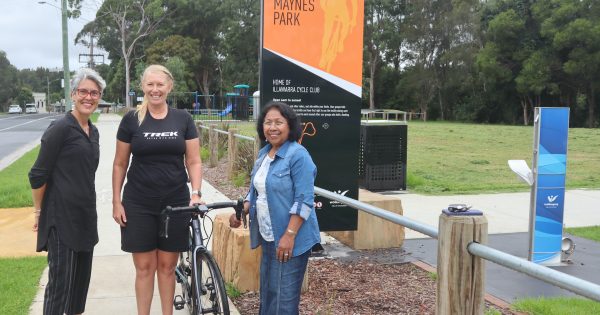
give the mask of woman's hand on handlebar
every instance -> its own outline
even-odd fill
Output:
[[[237,228],[241,226],[242,222],[242,220],[238,220],[235,213],[233,213],[230,217],[229,219],[230,227],[235,228]],[[249,203],[248,201],[244,201],[243,206],[242,216],[247,216],[249,212]]]
[[[193,206],[199,204],[205,204],[205,203],[201,198],[200,196],[196,194],[192,194],[190,200],[189,206]]]
[[[115,202],[117,203],[113,203],[113,218],[116,222],[118,224],[122,227],[125,227],[127,221],[124,208],[122,204],[122,202]]]

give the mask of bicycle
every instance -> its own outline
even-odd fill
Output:
[[[243,207],[243,199],[235,201],[219,202],[205,205],[201,204],[184,207],[166,207],[162,212],[164,223],[163,236],[168,238],[168,229],[169,215],[173,213],[191,213],[192,217],[189,226],[189,243],[188,252],[181,252],[175,271],[177,283],[181,284],[182,295],[175,295],[173,304],[176,310],[181,310],[186,306],[191,314],[230,314],[229,305],[223,278],[219,268],[212,254],[205,245],[213,234],[207,235],[204,218],[209,211],[221,208],[227,208],[231,207],[235,209],[237,218],[240,219]]]

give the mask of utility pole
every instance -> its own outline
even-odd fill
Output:
[[[47,75],[47,91],[46,108],[46,112],[49,112],[50,110],[48,105],[50,104],[50,91],[49,84],[50,80],[49,82],[49,78]]]
[[[87,45],[90,49],[90,53],[88,54],[79,54],[79,62],[81,63],[85,63],[89,68],[94,69],[96,64],[95,59],[97,57],[101,57],[101,61],[99,63],[103,64],[104,62],[104,55],[102,54],[94,54],[94,34],[90,34],[90,41]]]
[[[70,87],[70,74],[69,67],[68,44],[68,36],[67,13],[67,0],[61,0],[62,24],[62,33],[63,55],[63,62],[64,84],[64,90],[65,108],[66,113],[71,110]]]
[[[93,54],[94,46],[94,39],[93,35],[94,34],[90,35],[90,57],[88,67],[92,69],[93,69],[95,65],[94,62],[94,52]]]

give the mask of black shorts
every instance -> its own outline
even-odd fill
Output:
[[[187,250],[189,246],[189,223],[191,218],[191,214],[174,214],[170,216],[168,231],[168,238],[164,238],[159,235],[161,228],[164,228],[164,222],[161,218],[160,213],[167,206],[185,206],[189,205],[190,197],[187,185],[167,196],[160,198],[140,198],[141,194],[134,192],[132,188],[125,187],[123,198],[123,204],[127,221],[126,226],[121,228],[121,245],[122,250],[131,253],[151,251],[157,249],[169,252],[182,252]]]

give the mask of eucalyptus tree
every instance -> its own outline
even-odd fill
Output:
[[[405,54],[405,74],[410,76],[410,80],[404,81],[410,85],[408,90],[413,91],[414,101],[421,112],[426,113],[431,102],[435,96],[438,84],[434,68],[438,52],[437,50],[440,40],[440,36],[436,28],[435,20],[436,12],[436,1],[426,0],[414,0],[409,3],[405,26],[402,31],[406,37]]]
[[[258,88],[259,62],[260,17],[260,1],[252,0],[222,0],[219,9],[220,14],[222,14],[223,19],[218,30],[218,36],[219,40],[217,61],[220,75],[219,82],[219,89],[222,93],[224,90],[231,89],[233,85],[241,83],[248,84],[253,89]]]
[[[193,59],[184,59],[188,67],[188,70],[191,75],[191,79],[202,95],[209,95],[214,93],[218,86],[219,71],[218,60],[218,51],[220,50],[219,29],[223,19],[223,13],[219,11],[222,1],[206,0],[169,0],[164,2],[169,9],[178,13],[168,17],[165,21],[166,27],[161,28],[162,36],[165,37],[176,34],[184,37],[186,41],[186,45],[193,44],[193,49],[195,52]],[[210,106],[210,98],[207,97],[207,106]]]
[[[366,0],[365,5],[364,38],[364,55],[363,59],[365,71],[369,73],[365,79],[368,83],[369,88],[368,93],[368,102],[370,110],[376,108],[376,82],[377,72],[383,66],[391,66],[394,70],[399,71],[401,60],[401,55],[403,44],[403,39],[401,31],[403,22],[406,15],[405,9],[406,1],[402,0],[398,1],[390,0]]]
[[[423,112],[427,112],[430,106],[437,100],[437,111],[441,120],[454,111],[452,104],[458,102],[461,91],[469,89],[468,82],[473,82],[473,57],[480,46],[480,0],[416,0],[408,2],[406,21],[402,30],[406,38],[405,50],[406,54],[405,64],[407,68],[406,74],[412,78],[404,81],[410,85],[419,108]]]
[[[150,36],[158,27],[165,18],[171,13],[161,0],[105,0],[97,13],[94,26],[99,36],[98,44],[110,53],[117,52],[119,57],[123,59],[124,74],[125,80],[125,93],[130,92],[131,73],[131,69],[134,59],[143,57],[143,49],[141,46],[144,40]],[[132,105],[129,97],[125,96],[126,104],[129,108]],[[118,49],[114,46],[116,40],[118,43]]]
[[[177,61],[173,61],[173,65],[177,64],[176,68],[181,72],[176,79],[176,87],[177,91],[188,92],[196,89],[196,84],[194,80],[194,68],[198,63],[200,55],[197,50],[200,41],[196,39],[179,35],[170,35],[161,40],[157,40],[148,47],[145,51],[145,64],[161,64],[166,65],[172,59],[178,59]]]
[[[596,112],[598,105],[596,99],[600,83],[600,6],[597,0],[540,0],[533,5],[534,13],[541,26],[541,34],[551,42],[551,46],[560,58],[562,63],[562,69],[569,77],[570,85],[576,90],[574,99],[578,99],[580,95],[584,96],[587,109],[586,125],[591,128],[597,126],[598,120]],[[560,86],[564,89],[568,86]]]

